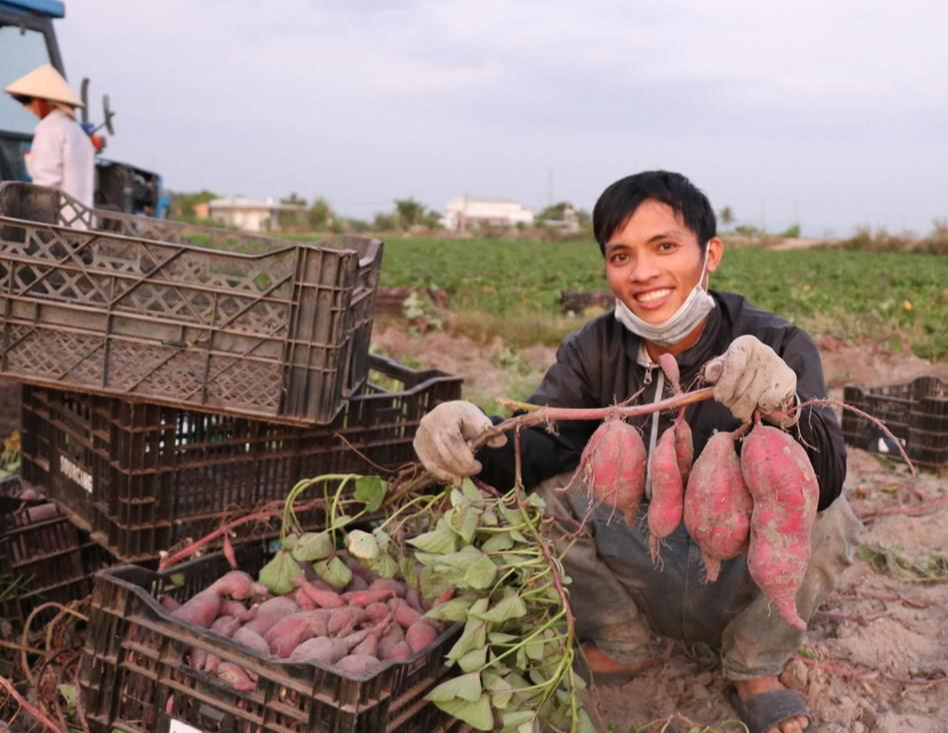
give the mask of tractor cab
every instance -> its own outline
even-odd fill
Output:
[[[53,20],[65,17],[65,6],[58,0],[0,0],[0,88],[45,63],[50,64],[66,77],[66,73],[56,38]],[[161,192],[161,178],[155,173],[126,164],[106,159],[100,155],[108,143],[102,128],[114,136],[113,113],[107,95],[103,98],[101,123],[90,122],[89,83],[85,78],[80,87],[85,106],[81,111],[81,123],[91,138],[97,153],[95,207],[130,213],[142,213],[152,216],[163,216],[167,201]],[[29,150],[37,120],[29,111],[7,94],[0,92],[0,180],[29,180],[24,161],[24,154]]]

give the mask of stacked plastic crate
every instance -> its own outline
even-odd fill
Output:
[[[377,240],[343,236],[312,245],[86,208],[60,192],[20,183],[0,184],[0,374],[23,381],[23,478],[46,492],[76,527],[78,545],[90,540],[109,555],[92,558],[82,569],[90,573],[114,560],[154,567],[160,552],[219,528],[227,517],[284,497],[297,480],[325,473],[371,473],[412,460],[411,442],[419,420],[435,403],[460,397],[460,379],[436,370],[417,371],[368,353],[383,244]],[[253,545],[276,529],[249,524],[233,541]],[[105,711],[97,721],[106,729],[122,726]]]

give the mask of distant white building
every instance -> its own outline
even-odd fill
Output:
[[[520,204],[507,199],[491,198],[477,198],[464,195],[455,198],[448,202],[442,224],[446,229],[460,231],[486,226],[491,227],[509,227],[521,224],[529,226],[534,223],[534,213]]]
[[[281,229],[281,214],[284,218],[306,211],[306,206],[298,204],[284,204],[269,197],[264,200],[254,199],[246,197],[230,197],[212,200],[207,204],[208,216],[213,221],[247,231],[257,232],[266,231],[276,231]]]

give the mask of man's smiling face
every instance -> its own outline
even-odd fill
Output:
[[[637,316],[648,323],[658,324],[668,319],[681,306],[701,277],[704,252],[694,232],[686,227],[681,217],[672,207],[653,199],[648,199],[640,204],[626,222],[609,237],[605,246],[606,274],[612,292]],[[722,253],[721,242],[715,238],[709,243],[707,270],[712,273],[717,267]]]

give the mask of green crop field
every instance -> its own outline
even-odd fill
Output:
[[[893,349],[909,347],[918,355],[933,360],[948,358],[948,256],[832,250],[777,251],[746,247],[727,250],[722,266],[712,278],[712,288],[742,292],[756,305],[778,312],[816,334],[828,334],[845,339],[870,339],[887,343]],[[560,317],[557,299],[560,290],[598,291],[606,288],[601,257],[594,243],[554,243],[524,240],[407,238],[388,238],[383,261],[382,285],[393,286],[438,286],[449,292],[452,310],[460,314],[462,325],[503,336],[517,346],[537,340],[554,343],[578,321]]]

